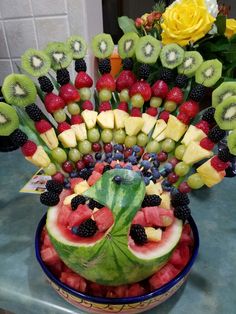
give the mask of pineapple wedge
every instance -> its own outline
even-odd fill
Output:
[[[165,130],[163,130],[155,139],[155,141],[160,142],[166,138]]]
[[[190,165],[207,158],[211,157],[213,154],[212,152],[201,147],[198,142],[193,142],[195,141],[191,142],[190,142],[185,151],[182,159],[185,163]]]
[[[168,120],[166,130],[165,128],[165,133],[166,137],[171,139],[175,141],[179,141],[181,137],[182,137],[186,130],[187,130],[188,126],[183,123],[174,116],[172,115],[170,115]]]
[[[37,146],[37,149],[33,155],[29,157],[25,157],[25,159],[33,164],[38,167],[43,167],[43,168],[47,167],[50,163],[51,162],[47,154],[44,150],[42,146]]]
[[[53,150],[53,149],[57,148],[59,143],[54,128],[53,128],[49,129],[49,130],[45,132],[40,134],[40,136],[44,142],[45,142],[49,149]]]
[[[126,134],[130,136],[137,135],[142,128],[144,124],[144,122],[142,118],[140,117],[128,117],[125,121],[125,128]]]
[[[147,239],[150,241],[157,242],[161,241],[162,235],[162,230],[160,228],[156,229],[152,227],[145,227],[145,231],[147,236]]]
[[[164,131],[167,126],[167,124],[163,119],[159,119],[156,121],[156,125],[152,135],[153,140],[154,139],[156,139],[156,137]]]
[[[200,129],[192,125],[190,125],[181,142],[183,144],[187,146],[191,141],[199,142],[202,139],[206,137],[206,134]]]
[[[120,129],[125,127],[125,121],[129,116],[129,114],[128,113],[124,111],[119,109],[115,109],[114,111],[113,109],[114,117],[114,121],[116,129]]]
[[[161,207],[165,209],[171,209],[171,203],[170,192],[163,192],[160,196],[162,200],[160,206]]]
[[[75,185],[74,190],[75,193],[77,194],[81,194],[90,188],[90,187],[86,180],[83,181]]]
[[[71,125],[71,128],[74,130],[76,138],[79,141],[83,141],[87,139],[87,131],[85,123],[80,123],[82,124],[77,124]]]
[[[83,111],[82,112],[81,114],[88,129],[89,129],[93,128],[96,124],[97,118],[98,113],[96,111],[92,110],[87,110],[87,109]]]
[[[144,122],[144,124],[142,128],[142,132],[146,134],[150,134],[149,133],[153,128],[157,120],[156,119],[156,118],[146,113],[143,113],[142,116],[142,118]]]
[[[79,194],[73,193],[75,194],[72,194],[66,197],[63,202],[64,205],[70,205],[73,198],[77,196]]]
[[[114,115],[112,110],[107,110],[109,111],[102,111],[97,117],[97,122],[101,128],[106,129],[114,129]]]
[[[226,171],[221,171],[219,172],[212,167],[211,163],[211,159],[210,159],[207,161],[195,170],[200,174],[200,175],[204,183],[207,187],[211,187],[218,183],[222,181],[226,173],[224,172]]]
[[[158,194],[156,195],[161,195],[161,194],[163,191],[162,187],[161,182],[154,183],[153,181],[150,181],[149,185],[146,186],[146,194],[149,195]]]
[[[76,147],[77,143],[75,133],[73,129],[69,129],[64,131],[58,135],[58,138],[65,148],[67,148]]]

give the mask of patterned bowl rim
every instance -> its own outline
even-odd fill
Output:
[[[40,254],[40,237],[42,230],[45,225],[46,221],[46,213],[40,221],[37,228],[35,235],[35,249],[36,257],[41,267],[48,278],[58,286],[74,296],[94,303],[107,304],[128,304],[142,302],[163,294],[174,286],[186,276],[189,272],[195,261],[198,254],[199,246],[199,236],[198,229],[192,217],[189,218],[188,221],[191,227],[193,235],[194,241],[194,246],[192,255],[188,263],[178,275],[166,284],[157,289],[156,289],[149,293],[145,294],[141,296],[134,297],[114,298],[98,297],[87,295],[83,293],[77,291],[61,282],[47,267],[43,261]]]

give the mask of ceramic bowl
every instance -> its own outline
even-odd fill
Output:
[[[194,246],[192,255],[188,263],[185,267],[176,277],[166,284],[150,293],[136,297],[116,298],[116,299],[100,297],[96,297],[84,294],[77,291],[62,283],[48,268],[43,261],[40,255],[40,239],[41,233],[46,221],[46,214],[41,220],[38,226],[35,237],[35,244],[36,256],[38,261],[48,280],[51,285],[61,297],[81,310],[91,313],[103,313],[101,314],[110,313],[120,313],[135,314],[143,312],[153,308],[165,301],[175,293],[184,283],[187,279],[190,271],[197,257],[199,246],[199,237],[198,230],[193,218],[188,219],[191,226],[194,240]]]

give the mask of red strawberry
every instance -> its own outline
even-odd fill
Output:
[[[142,117],[142,114],[140,108],[133,107],[131,110],[130,115],[130,116],[135,117]]]
[[[21,150],[24,156],[27,157],[33,156],[37,149],[37,145],[32,141],[28,140],[21,148]]]
[[[124,110],[122,111],[128,112],[128,104],[126,102],[122,102],[118,105],[117,109]]]
[[[83,102],[82,107],[83,110],[93,110],[93,105],[91,101],[89,100],[87,100]]]
[[[168,90],[168,85],[163,80],[159,80],[157,81],[156,81],[152,87],[152,95],[156,97],[165,98],[167,94],[169,89]]]
[[[139,81],[135,83],[134,83],[130,89],[129,93],[130,97],[137,94],[141,94],[144,100],[146,101],[150,100],[152,93],[150,85],[147,82],[143,81]]]
[[[60,88],[59,92],[59,96],[61,96],[66,103],[75,102],[79,101],[80,100],[80,96],[78,91],[72,84],[68,83],[69,84],[62,85]]]
[[[200,146],[205,149],[211,151],[214,147],[215,144],[207,137],[203,138],[200,142]]]
[[[207,135],[209,133],[210,127],[208,122],[204,120],[200,120],[195,126],[200,129]]]
[[[166,111],[162,111],[160,114],[159,119],[163,119],[167,124],[169,117],[170,113]]]
[[[171,101],[177,104],[181,103],[182,102],[184,98],[182,90],[178,87],[173,87],[168,93],[166,97],[167,102],[168,101]]]
[[[179,120],[184,123],[184,124],[189,125],[190,121],[190,117],[185,113],[184,112],[180,112],[177,116],[178,120]]]
[[[65,131],[66,130],[70,129],[71,128],[69,124],[66,122],[60,122],[62,123],[58,123],[57,129],[59,133],[61,133]]]
[[[130,89],[131,87],[136,81],[137,80],[136,77],[132,71],[128,70],[123,70],[120,74],[116,81],[116,89],[119,93],[120,92],[124,89]]]
[[[110,102],[102,102],[100,105],[98,110],[99,112],[111,110],[112,108]]]
[[[79,115],[73,115],[71,118],[71,122],[70,120],[71,124],[71,125],[76,124],[80,124],[84,122],[83,117],[82,116],[78,114]]]
[[[44,133],[52,128],[52,126],[49,122],[44,119],[41,120],[37,122],[35,122],[35,127],[37,131],[41,134],[42,133]]]
[[[231,164],[228,162],[224,162],[219,159],[218,156],[214,156],[211,160],[211,164],[213,168],[219,172],[224,170]]]
[[[108,73],[109,74],[104,74],[98,79],[96,84],[96,88],[98,92],[102,90],[103,89],[107,89],[111,91],[111,92],[115,91],[116,86],[115,85],[115,81],[112,75]]]
[[[75,81],[75,87],[78,89],[86,87],[91,88],[93,84],[93,80],[92,79],[86,72],[80,71],[77,75]]]
[[[199,110],[199,104],[196,102],[192,100],[190,100],[185,102],[179,107],[179,111],[184,113],[188,115],[191,118],[193,118],[198,114]]]
[[[157,116],[158,112],[158,109],[153,107],[149,107],[148,109],[147,107],[146,113],[154,117]]]
[[[59,96],[53,93],[47,93],[45,97],[44,102],[46,110],[50,113],[54,113],[56,111],[65,107],[65,103],[63,99]]]

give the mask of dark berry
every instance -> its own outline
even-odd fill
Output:
[[[138,71],[138,75],[139,79],[141,79],[145,80],[149,77],[150,73],[150,66],[147,64],[143,64],[139,67]]]
[[[175,80],[175,85],[180,88],[185,88],[187,84],[188,80],[188,77],[186,75],[182,74],[178,74]]]
[[[71,231],[72,231],[72,233],[78,236],[83,237],[90,237],[94,235],[98,229],[98,228],[95,221],[93,219],[89,218],[83,222],[78,226],[74,226]]]
[[[42,111],[39,109],[37,105],[33,104],[26,106],[26,109],[25,107],[26,112],[30,118],[31,119],[35,122],[36,122],[40,121],[43,117]]]
[[[142,207],[146,207],[159,206],[161,203],[162,199],[158,195],[154,194],[152,195],[145,195],[144,199],[142,203]]]
[[[100,153],[96,153],[95,156],[96,161],[97,160],[101,160],[102,156],[102,154]]]
[[[28,136],[22,131],[19,129],[17,129],[13,131],[10,135],[11,142],[15,145],[19,147],[23,146],[27,141],[28,140]]]
[[[105,173],[105,172],[110,170],[113,168],[109,165],[105,165],[103,169],[103,173]]]
[[[147,236],[145,230],[143,226],[139,224],[133,224],[131,227],[130,231],[130,235],[134,242],[138,245],[142,245],[146,243],[147,243]]]
[[[191,213],[191,212],[190,208],[186,205],[181,205],[183,206],[178,206],[174,208],[174,215],[175,217],[184,221],[188,219],[190,217]]]
[[[187,195],[187,194],[179,192],[175,192],[177,193],[172,194],[171,198],[171,202],[174,208],[175,207],[183,205],[187,205],[191,202],[190,201]]]
[[[173,81],[174,79],[174,74],[173,70],[163,67],[160,71],[160,79],[162,79],[164,81],[168,83],[169,82]]]
[[[214,115],[215,113],[215,108],[213,107],[211,107],[207,109],[202,116],[202,120],[203,120],[210,123],[215,123]]]
[[[86,200],[86,198],[85,197],[81,195],[78,195],[74,197],[71,201],[71,206],[72,210],[76,210],[78,206],[82,204],[83,205],[85,204]]]
[[[196,84],[192,89],[190,93],[189,98],[197,102],[200,102],[204,97],[206,93],[207,87],[203,86],[205,85],[200,84]]]
[[[111,180],[114,182],[119,185],[120,185],[122,181],[122,177],[117,175],[118,176],[116,176]]]
[[[57,81],[60,85],[64,85],[70,82],[70,77],[69,72],[68,70],[64,68],[64,69],[57,70],[56,76],[57,80]]]
[[[107,59],[100,59],[98,62],[98,67],[100,74],[103,74],[110,73],[111,69],[111,64],[110,59],[106,58]]]
[[[44,76],[40,77],[38,79],[40,86],[41,90],[44,92],[49,93],[53,91],[54,87],[51,81],[48,77]]]
[[[87,68],[86,63],[84,59],[79,59],[75,60],[75,71],[78,72],[82,72],[80,71],[86,72]]]
[[[69,179],[65,179],[63,185],[65,189],[70,189],[71,187],[71,185]]]
[[[226,131],[225,131],[221,129],[217,126],[216,126],[210,130],[208,134],[208,138],[214,143],[217,143],[223,139],[226,135]]]
[[[125,58],[125,60],[124,58],[122,62],[123,66],[123,70],[132,70],[133,68],[133,60],[130,58]]]
[[[79,175],[78,171],[74,170],[69,174],[70,178],[75,178],[79,177]]]
[[[219,149],[218,153],[218,157],[221,161],[226,162],[230,161],[234,157],[230,152],[228,147],[224,147],[224,148]]]
[[[60,196],[56,193],[51,191],[46,191],[48,192],[45,192],[40,195],[40,199],[41,203],[47,206],[54,206],[58,204],[60,200],[59,197]]]
[[[85,168],[81,170],[80,169],[79,176],[85,180],[88,180],[90,176],[92,173],[92,169]]]
[[[104,207],[105,206],[101,204],[93,199],[90,199],[88,205],[88,206],[92,211],[95,207],[96,208],[100,209]]]
[[[55,180],[48,180],[46,184],[46,189],[49,191],[56,192],[54,193],[60,194],[62,192],[63,188],[63,184],[62,184],[59,182]]]

